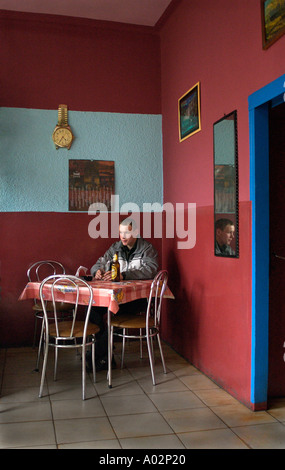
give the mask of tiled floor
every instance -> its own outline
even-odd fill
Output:
[[[1,383],[0,414],[0,448],[55,449],[252,449],[268,449],[285,448],[285,398],[273,401],[267,411],[252,412],[220,388],[166,345],[164,349],[168,373],[164,375],[158,359],[156,367],[157,386],[152,385],[147,357],[141,361],[138,356],[138,342],[132,342],[127,347],[126,368],[113,370],[113,389],[108,389],[105,372],[98,373],[96,385],[87,377],[87,401],[81,401],[81,358],[73,351],[61,351],[57,382],[53,382],[52,371],[53,358],[51,353],[44,398],[38,399],[40,374],[33,371],[37,352],[28,348],[0,350]],[[119,364],[120,345],[116,343],[116,359]]]

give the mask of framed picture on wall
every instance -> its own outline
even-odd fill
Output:
[[[262,29],[262,33],[263,49],[267,49],[269,47],[281,37],[285,32],[285,0],[261,0],[261,9]]]
[[[200,100],[200,82],[198,82],[189,90],[178,100],[178,110],[179,132],[179,137],[180,143],[186,139],[201,130]]]
[[[69,211],[88,211],[89,207],[94,204],[98,204],[102,207],[106,206],[106,210],[111,211],[111,197],[115,192],[114,161],[86,160],[80,159],[78,160],[69,160]]]

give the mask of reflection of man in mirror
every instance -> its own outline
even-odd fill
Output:
[[[222,256],[235,256],[235,252],[230,245],[234,237],[235,227],[233,222],[229,219],[225,218],[221,218],[216,221],[215,226],[216,239],[215,244],[215,254]]]

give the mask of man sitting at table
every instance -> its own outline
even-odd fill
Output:
[[[127,218],[120,223],[119,230],[120,241],[113,243],[103,256],[98,259],[91,269],[91,274],[96,280],[111,281],[111,273],[110,268],[113,256],[117,251],[120,267],[120,276],[121,280],[130,280],[153,279],[158,271],[158,254],[152,244],[140,237],[138,231],[135,221],[131,218]],[[96,343],[96,370],[106,370],[108,366],[108,334],[104,317],[106,311],[106,307],[92,307],[90,318],[91,322],[97,324],[100,328]],[[123,313],[138,313],[146,310],[147,303],[147,299],[141,299],[120,305],[118,314]],[[87,355],[87,363],[90,368],[90,357]],[[115,366],[114,357],[111,364]]]

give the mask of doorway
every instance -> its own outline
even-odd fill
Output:
[[[284,360],[285,324],[285,234],[285,192],[284,188],[285,174],[285,104],[284,102],[274,107],[270,107],[269,112],[269,241],[270,256],[269,275],[269,352],[268,375],[268,397],[285,396],[285,364]]]
[[[282,76],[250,95],[248,99],[249,120],[250,156],[250,197],[252,208],[252,292],[251,341],[251,394],[250,399],[254,410],[267,409],[269,366],[269,267],[270,263],[269,228],[269,121],[269,109],[284,103],[285,81],[285,75]]]

